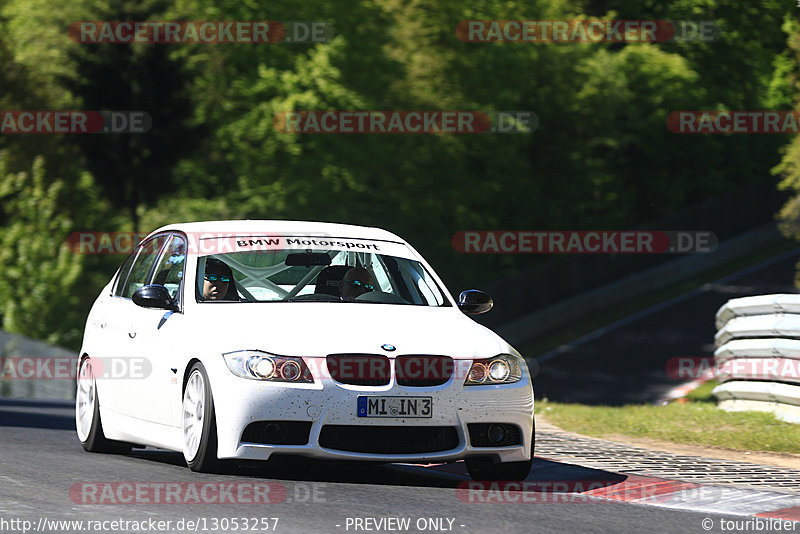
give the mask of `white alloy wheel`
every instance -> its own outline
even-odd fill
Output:
[[[196,459],[202,438],[205,415],[205,381],[199,369],[195,369],[192,373],[187,383],[183,401],[183,425],[184,447],[184,455],[187,461],[190,462]]]
[[[86,358],[82,362],[79,370],[76,397],[76,426],[78,437],[82,443],[87,442],[90,434],[94,418],[96,399],[96,387],[95,380],[92,374],[92,364],[90,359]]]
[[[82,359],[78,373],[75,412],[76,429],[78,437],[84,449],[90,452],[115,453],[127,454],[131,449],[131,444],[107,439],[104,433],[100,413],[100,402],[95,374],[97,368],[89,357]]]
[[[184,392],[182,409],[183,437],[183,451],[187,464],[191,470],[199,472],[215,472],[221,464],[217,458],[217,432],[214,405],[209,379],[205,369],[201,363],[197,362],[191,369]]]

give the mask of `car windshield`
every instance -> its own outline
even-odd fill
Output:
[[[330,248],[292,249],[274,249],[267,250],[253,250],[212,254],[198,258],[197,302],[343,302],[430,306],[451,306],[440,287],[421,263],[413,259],[359,250],[338,250]]]

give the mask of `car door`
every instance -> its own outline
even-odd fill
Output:
[[[124,350],[121,345],[124,341],[121,335],[123,325],[127,322],[124,316],[125,310],[120,294],[136,257],[136,249],[132,254],[128,256],[118,272],[108,293],[101,294],[94,304],[87,320],[87,327],[88,335],[85,339],[83,349],[94,362],[93,369],[98,381],[102,408],[120,412],[123,403],[113,382],[106,382],[103,378],[103,366],[104,362],[108,363],[115,356],[121,356]]]
[[[103,407],[132,417],[143,418],[143,412],[137,398],[145,371],[141,371],[140,367],[147,367],[148,363],[134,360],[138,357],[134,345],[137,334],[135,324],[139,319],[140,307],[133,303],[132,296],[135,291],[149,282],[161,249],[169,237],[168,233],[154,237],[142,243],[135,252],[128,272],[121,274],[114,291],[114,297],[109,300],[105,315],[105,334],[107,351],[96,356],[101,360],[103,381],[105,385],[101,402]]]
[[[182,291],[186,260],[186,240],[182,235],[173,234],[167,241],[155,263],[149,283],[164,285],[180,310],[174,311],[136,306],[130,315],[130,329],[129,333],[132,362],[146,362],[146,374],[132,385],[138,411],[142,419],[162,425],[175,426],[172,415],[174,411],[169,404],[179,397],[180,388],[179,363],[180,337],[177,333],[181,328],[184,318],[182,312]]]

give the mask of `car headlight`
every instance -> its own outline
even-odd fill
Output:
[[[522,378],[522,366],[525,364],[519,356],[508,354],[502,354],[492,358],[474,360],[468,374],[464,385],[488,385],[505,384],[517,382]]]
[[[248,379],[296,383],[313,383],[314,381],[308,368],[302,358],[273,355],[265,352],[250,350],[245,350],[222,354],[225,362],[230,371],[237,376]]]

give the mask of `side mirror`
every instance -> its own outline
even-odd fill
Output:
[[[463,312],[470,315],[475,315],[485,313],[492,309],[493,305],[493,299],[487,294],[478,290],[466,290],[460,293],[458,301],[458,306],[461,310]]]
[[[143,287],[139,289],[133,294],[132,299],[136,305],[147,308],[155,308],[164,309],[172,311],[177,311],[177,307],[165,286],[156,284],[152,284]]]

